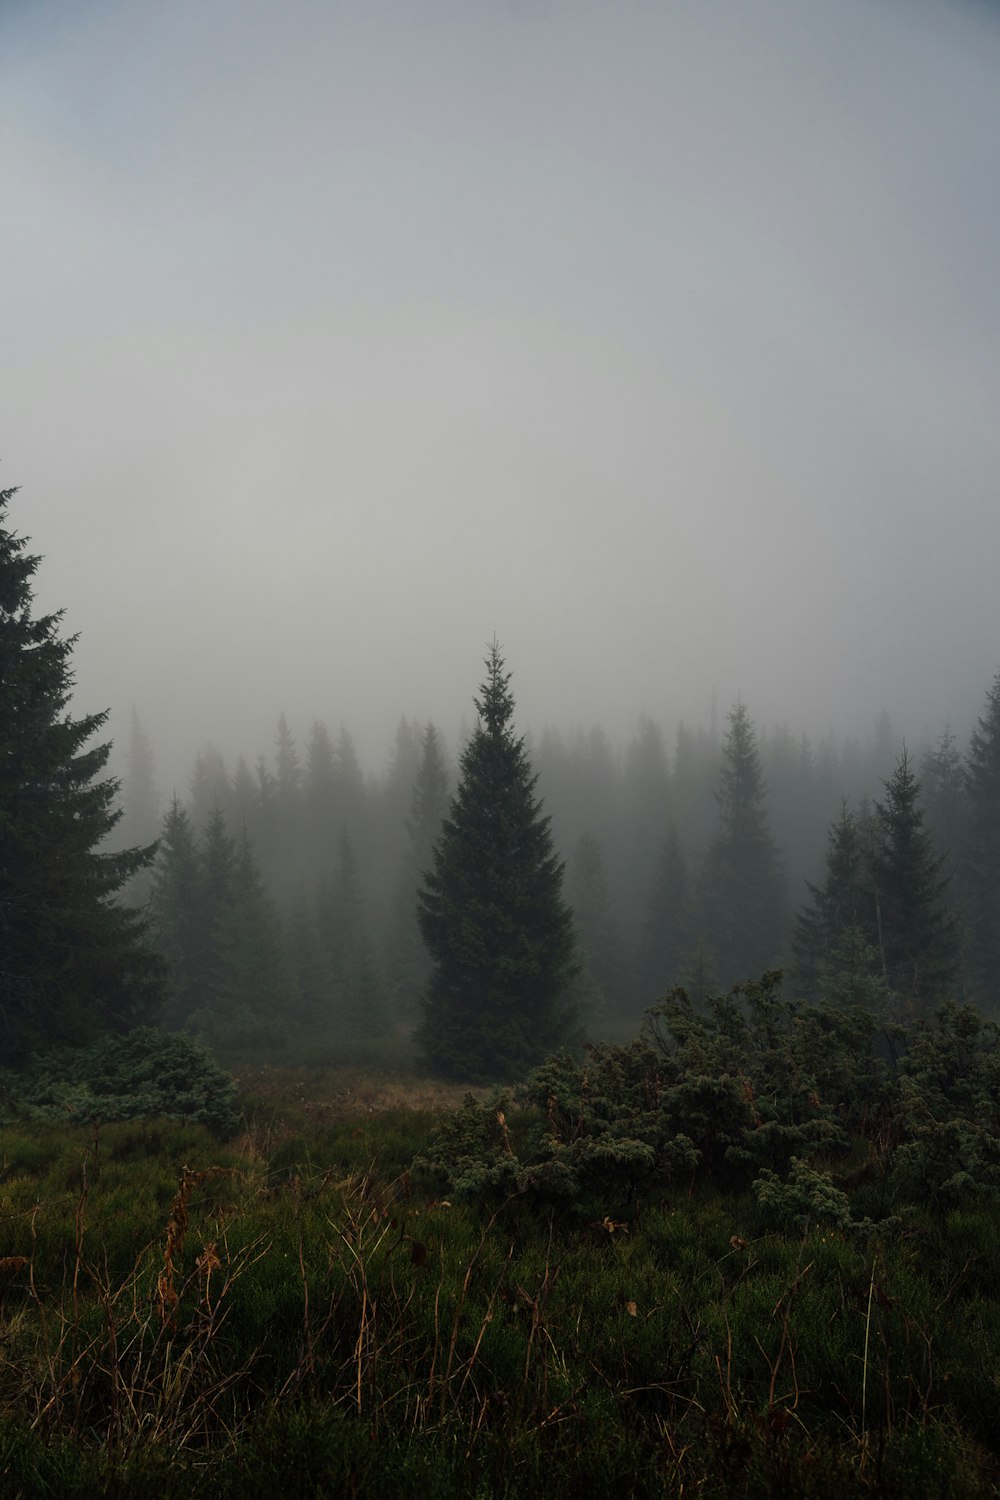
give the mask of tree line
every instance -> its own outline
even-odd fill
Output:
[[[444,1069],[487,1073],[492,1056],[518,1067],[579,1024],[629,1021],[678,983],[697,1000],[784,963],[801,994],[920,1016],[946,997],[971,998],[995,1010],[1000,988],[1000,673],[965,749],[949,733],[915,764],[882,715],[869,746],[828,740],[816,748],[783,726],[759,735],[746,703],[733,705],[723,731],[679,727],[671,754],[661,727],[645,715],[621,755],[599,729],[567,739],[547,731],[536,744],[516,733],[509,675],[494,642],[476,705],[477,721],[454,767],[439,728],[402,718],[386,775],[365,775],[346,729],[335,736],[317,719],[302,740],[279,718],[272,753],[230,766],[210,747],[196,758],[187,795],[159,808],[153,749],[134,713],[123,788],[107,772],[109,746],[89,744],[107,716],[70,717],[72,639],[60,638],[60,615],[33,618],[31,579],[38,562],[14,533],[0,527],[0,669],[4,686],[0,1018],[8,1055],[150,1018],[211,1037],[376,1036],[416,1026],[426,1054]]]

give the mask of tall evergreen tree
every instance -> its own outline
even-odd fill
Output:
[[[417,922],[417,898],[426,875],[432,866],[434,849],[448,808],[449,776],[440,733],[432,723],[427,723],[422,736],[419,764],[412,785],[409,815],[405,821],[407,844],[400,861],[389,931],[389,960],[391,968],[391,989],[399,1015],[414,1015],[431,974],[431,962]]]
[[[553,849],[549,823],[534,792],[536,782],[523,742],[513,730],[514,701],[498,645],[494,640],[486,659],[487,676],[475,701],[479,723],[461,757],[459,785],[434,852],[433,866],[420,897],[419,922],[434,964],[418,1038],[431,1064],[442,1072],[469,1079],[514,1076],[542,1058],[567,1037],[573,1014],[566,997],[576,971],[573,916],[562,894],[562,866]]]
[[[180,1029],[203,1005],[208,982],[209,936],[206,929],[201,858],[190,817],[175,795],[163,821],[152,882],[153,931],[156,943],[168,964],[166,996],[161,1018],[166,1025]]]
[[[389,1022],[385,988],[371,941],[360,871],[352,839],[345,827],[340,838],[336,868],[321,879],[317,901],[320,937],[327,961],[331,1001],[327,1020],[340,1035],[349,1038],[378,1036],[387,1030]]]
[[[578,840],[567,869],[566,891],[575,919],[582,974],[579,992],[593,1004],[620,1011],[628,991],[628,976],[624,950],[610,895],[601,846],[595,835],[587,830]]]
[[[886,798],[875,805],[873,880],[877,907],[877,942],[885,980],[907,1009],[922,1013],[950,996],[957,972],[957,927],[951,906],[950,883],[946,859],[937,853],[932,835],[926,824],[920,784],[904,747],[893,775],[884,783]]]
[[[671,821],[663,834],[640,936],[637,962],[638,1000],[644,1007],[652,1004],[682,980],[685,963],[690,959],[693,942],[692,916],[687,864],[675,824]]]
[[[874,961],[876,955],[875,905],[873,900],[870,868],[865,856],[859,821],[844,800],[838,819],[829,828],[825,878],[821,884],[806,883],[810,899],[796,915],[792,938],[796,981],[808,998],[815,998],[821,974],[834,962],[834,955],[841,950],[848,932],[854,929],[864,937]]]
[[[705,932],[725,984],[731,984],[756,976],[780,962],[786,934],[785,878],[779,853],[769,831],[766,808],[766,793],[753,724],[745,704],[739,702],[729,714],[729,729],[724,742],[718,792],[719,830],[707,856],[704,874]]]
[[[282,931],[276,910],[265,888],[248,836],[245,832],[236,843],[227,896],[218,915],[216,931],[215,993],[213,999],[213,1026],[224,1024],[236,1032],[276,1025],[289,1010],[290,976],[286,965]]]
[[[189,807],[196,832],[200,834],[206,829],[214,813],[221,808],[227,815],[233,811],[233,796],[231,780],[223,756],[213,745],[207,744],[196,755],[190,779]]]
[[[953,732],[947,725],[936,747],[925,755],[921,763],[920,777],[927,820],[938,850],[951,856],[956,856],[961,838],[961,827],[965,805],[962,758]]]
[[[107,712],[73,718],[68,711],[73,682],[70,660],[76,637],[60,638],[61,613],[33,617],[31,581],[41,559],[26,552],[27,541],[3,525],[14,490],[0,492],[0,939],[0,1058],[11,1064],[43,1045],[84,1042],[105,1029],[122,1029],[147,1018],[162,996],[161,965],[148,944],[146,920],[118,898],[127,881],[152,861],[153,848],[98,853],[120,816],[114,807],[120,784],[113,778],[100,779],[110,755],[110,744],[88,744],[107,721]]]
[[[966,815],[961,860],[967,919],[970,968],[981,999],[995,1012],[1000,1011],[1000,675],[998,671],[987,697],[985,709],[971,736],[964,768]]]
[[[634,952],[663,835],[670,813],[670,777],[669,764],[662,728],[647,713],[640,714],[635,736],[626,748],[620,813],[621,835],[628,856],[620,874],[622,906],[628,924],[630,943]]]

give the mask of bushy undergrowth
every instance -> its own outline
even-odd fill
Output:
[[[971,1199],[993,1199],[1000,1187],[1000,1052],[997,1028],[971,1008],[945,1007],[933,1021],[911,1027],[885,1026],[864,1009],[845,1009],[784,998],[777,972],[713,1000],[698,1014],[680,989],[651,1011],[642,1036],[630,1045],[589,1047],[582,1062],[564,1054],[548,1060],[519,1091],[480,1102],[470,1097],[443,1125],[421,1165],[442,1192],[494,1204],[514,1195],[585,1216],[601,1211],[628,1218],[642,1202],[679,1185],[707,1182],[739,1191],[754,1185],[760,1205],[789,1228],[829,1223],[843,1231],[887,1232],[898,1204],[925,1200],[942,1209]],[[879,1191],[854,1194],[864,1212],[854,1218],[848,1193],[874,1183]]]
[[[20,1500],[55,1494],[250,1497],[268,1494],[450,1497],[619,1495],[972,1497],[997,1493],[1000,1456],[996,1425],[1000,1258],[986,1142],[996,1124],[992,1033],[959,1011],[912,1038],[865,1036],[857,1017],[803,1016],[767,983],[699,1018],[676,1000],[635,1047],[595,1049],[580,1067],[556,1059],[533,1077],[525,1103],[465,1104],[431,1143],[433,1116],[398,1113],[329,1119],[302,1098],[273,1098],[227,1146],[202,1125],[155,1120],[82,1127],[22,1123],[0,1134],[0,1492]],[[975,1149],[946,1176],[940,1132],[959,1119],[973,1128]],[[929,1140],[943,1162],[926,1195],[911,1174]],[[450,1173],[449,1182],[399,1170],[410,1148]]]
[[[60,1049],[37,1056],[19,1072],[0,1072],[0,1123],[17,1119],[37,1121],[118,1121],[159,1115],[203,1124],[221,1136],[233,1133],[237,1123],[235,1085],[199,1043],[179,1034],[141,1028],[122,1036],[108,1036],[86,1048]]]
[[[569,1226],[517,1199],[500,1215],[416,1196],[406,1177],[392,1184],[312,1143],[313,1162],[296,1155],[291,1137],[280,1167],[249,1137],[236,1154],[196,1127],[109,1126],[93,1141],[49,1127],[44,1161],[10,1155],[0,1191],[0,1466],[4,1494],[239,1495],[348,1493],[439,1496],[611,1493],[626,1495],[974,1495],[990,1493],[995,1461],[995,1364],[1000,1315],[992,1294],[1000,1268],[991,1215],[980,1205],[949,1216],[915,1213],[902,1237],[866,1245],[832,1227],[777,1233],[750,1194],[678,1187],[626,1224],[609,1218]]]

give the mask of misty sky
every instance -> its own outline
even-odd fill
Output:
[[[496,632],[512,670],[521,726],[604,724],[624,734],[642,709],[672,725],[743,696],[755,718],[821,734],[833,723],[864,733],[882,706],[909,735],[969,724],[1000,661],[1000,13],[993,5],[901,0],[396,1],[0,0],[0,485],[22,485],[9,519],[44,556],[37,599],[82,635],[75,656],[80,712],[111,706],[120,737],[134,702],[171,778],[185,775],[197,746],[266,751],[280,711],[302,732],[315,715],[353,729],[365,760],[380,761],[401,712],[456,726],[480,678],[484,643]]]

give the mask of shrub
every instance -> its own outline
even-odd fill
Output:
[[[236,1129],[235,1086],[199,1043],[180,1035],[142,1028],[123,1036],[106,1037],[84,1049],[61,1049],[35,1056],[22,1071],[0,1073],[0,1120],[89,1121],[117,1121],[156,1115],[203,1124],[220,1136],[230,1134]]]

